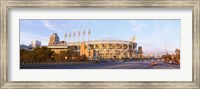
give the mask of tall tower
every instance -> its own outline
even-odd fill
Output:
[[[57,34],[58,33],[53,33],[50,38],[49,40],[49,44],[47,45],[52,46],[54,46],[58,44],[59,42],[59,38]]]

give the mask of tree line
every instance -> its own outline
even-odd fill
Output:
[[[58,53],[54,52],[50,49],[49,49],[46,47],[37,47],[32,50],[30,50],[20,49],[20,61],[23,62],[45,62],[49,61],[47,62],[54,61],[88,61],[88,57],[87,59],[86,55],[81,55],[80,57],[79,53],[74,51],[75,50],[69,49],[65,51],[61,51]]]
[[[180,64],[180,51],[181,50],[177,49],[175,50],[175,54],[172,55],[167,53],[167,54],[161,56],[161,59],[162,57],[167,64],[169,61],[174,61],[176,64]]]

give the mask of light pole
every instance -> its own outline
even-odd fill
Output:
[[[83,32],[83,42],[84,42],[85,30]]]
[[[167,43],[164,43],[165,45],[165,52],[167,55],[166,44]]]
[[[70,31],[68,39],[68,43],[70,43],[71,32]]]
[[[66,32],[64,35],[64,45],[66,45],[66,44],[65,41],[66,43],[67,34]]]

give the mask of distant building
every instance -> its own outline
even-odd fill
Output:
[[[138,46],[138,48],[139,54],[143,54],[142,46]]]
[[[32,41],[31,43],[31,47],[35,48],[41,46],[41,42],[37,40],[36,41]]]
[[[142,46],[138,46],[138,50],[139,58],[142,58],[143,57],[143,53]]]
[[[31,48],[33,47],[29,46],[22,44],[21,46],[20,44],[20,49],[29,50],[33,49]]]
[[[50,37],[48,46],[49,45],[50,46],[54,46],[58,44],[59,44],[59,38],[57,34],[58,33],[53,33]]]

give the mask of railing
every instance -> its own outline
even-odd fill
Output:
[[[90,63],[88,62],[22,62],[19,64],[26,65],[33,65],[46,64],[75,64],[86,63]]]

